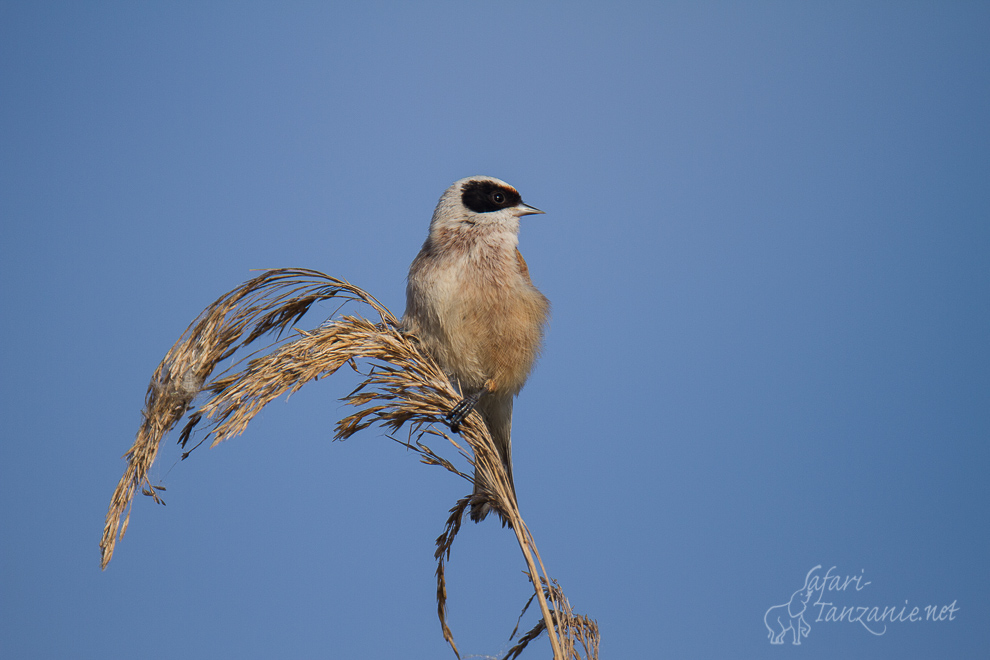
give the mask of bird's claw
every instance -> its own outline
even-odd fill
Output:
[[[444,419],[449,425],[452,432],[458,433],[461,425],[477,404],[482,392],[477,392],[462,399],[445,415]]]

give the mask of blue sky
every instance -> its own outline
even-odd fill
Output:
[[[152,477],[167,488],[164,508],[142,497],[108,571],[100,572],[98,545],[106,508],[137,426],[147,381],[162,356],[201,309],[263,267],[311,267],[355,282],[401,314],[407,268],[423,241],[436,199],[457,178],[484,173],[508,180],[547,215],[525,218],[520,243],[535,282],[554,304],[544,355],[516,405],[513,451],[520,504],[548,567],[578,611],[599,621],[603,657],[970,658],[990,651],[990,524],[990,7],[984,3],[516,3],[495,4],[25,3],[0,4],[0,191],[3,363],[0,379],[0,654],[10,658],[451,657],[435,617],[433,544],[452,505],[469,487],[370,430],[342,444],[330,440],[352,380],[331,378],[269,407],[242,436],[180,463],[170,441]],[[461,532],[448,568],[450,623],[464,657],[501,655],[529,590],[514,537],[491,520]],[[814,593],[802,645],[770,645],[764,616],[785,602],[812,576],[860,576],[867,587]],[[827,602],[840,607],[956,606],[953,620],[891,623],[877,636],[859,622],[829,621]],[[545,640],[523,657],[548,657]]]

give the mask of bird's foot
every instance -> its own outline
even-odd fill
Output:
[[[444,417],[449,425],[452,432],[459,433],[460,426],[477,404],[484,391],[479,391],[461,399]]]

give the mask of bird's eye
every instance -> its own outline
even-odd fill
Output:
[[[497,191],[492,193],[492,199],[495,203],[500,205],[505,202],[505,197],[503,193]]]

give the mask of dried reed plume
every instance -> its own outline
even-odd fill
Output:
[[[443,533],[436,541],[438,613],[444,637],[459,656],[446,616],[446,587],[444,568],[466,509],[477,499],[489,502],[515,534],[535,590],[523,613],[535,597],[542,613],[542,620],[519,640],[506,657],[516,658],[529,642],[546,630],[556,660],[598,659],[598,630],[594,620],[574,615],[558,584],[549,578],[529,531],[519,513],[508,479],[488,432],[478,413],[472,411],[459,432],[468,449],[443,432],[443,416],[461,398],[437,364],[421,350],[415,337],[403,332],[392,313],[368,293],[348,283],[310,269],[279,269],[267,271],[214,301],[187,329],[154,372],[146,396],[143,420],[134,443],[125,456],[128,465],[112,496],[101,543],[102,565],[105,569],[128,525],[136,490],[161,501],[148,475],[163,438],[189,413],[178,440],[184,449],[197,425],[205,420],[205,439],[212,437],[212,446],[239,434],[265,405],[283,394],[292,394],[308,382],[330,376],[346,364],[358,371],[358,363],[369,365],[358,388],[343,400],[358,410],[338,422],[334,438],[343,440],[377,422],[393,433],[407,426],[407,440],[392,439],[418,452],[423,463],[440,466],[467,479],[474,479],[422,442],[427,435],[448,440],[465,460],[478,469],[488,490],[461,499],[452,507]],[[378,323],[351,315],[328,321],[311,332],[298,331],[288,339],[283,337],[318,301],[360,302],[376,311]],[[247,355],[212,377],[217,367],[240,351]],[[246,348],[264,336],[272,342],[252,353]],[[204,401],[193,410],[193,402],[202,392]],[[584,656],[575,649],[579,642]]]

